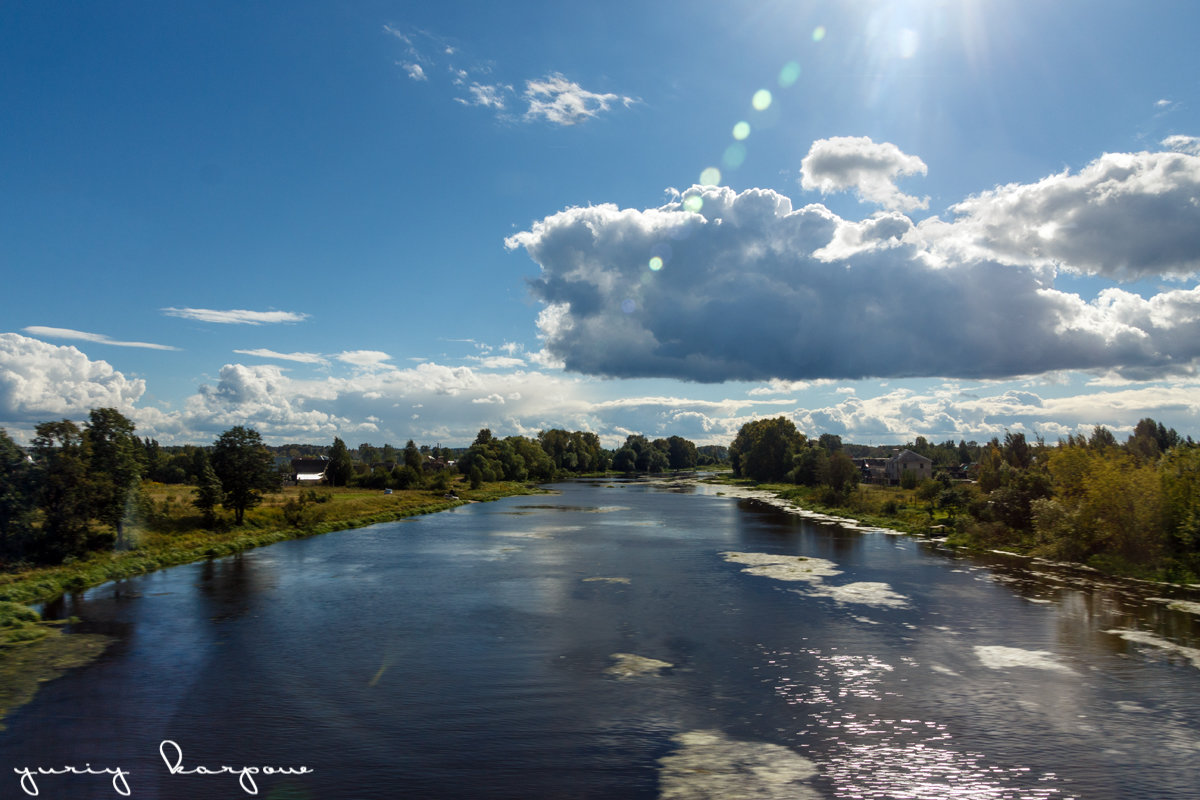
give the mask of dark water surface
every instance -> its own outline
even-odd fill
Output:
[[[255,775],[259,798],[1084,798],[1200,798],[1200,615],[1169,607],[1162,593],[1017,568],[1004,562],[954,557],[908,538],[820,526],[707,488],[674,490],[644,484],[579,482],[558,486],[560,495],[518,498],[275,546],[97,588],[56,610],[117,639],[100,660],[48,685],[0,731],[0,797],[24,797],[16,770],[69,766],[125,770],[131,798],[248,798],[236,774],[170,774],[159,751],[162,741],[176,742],[185,767],[306,766],[309,775]],[[110,775],[36,776],[41,798],[118,798]]]

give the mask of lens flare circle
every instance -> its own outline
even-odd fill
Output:
[[[778,83],[781,88],[786,88],[795,84],[799,78],[801,73],[801,67],[796,61],[790,61],[782,67],[778,77]]]
[[[740,121],[733,126],[732,134],[734,139],[740,141],[747,139],[751,131],[751,127],[749,123],[745,121]]]
[[[752,105],[755,110],[760,111],[764,111],[769,108],[772,102],[772,95],[769,90],[764,88],[755,92],[752,99]]]

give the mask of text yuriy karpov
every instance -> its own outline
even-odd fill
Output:
[[[225,765],[217,767],[198,766],[185,766],[181,747],[174,740],[163,740],[159,746],[159,752],[170,775],[236,776],[239,786],[246,794],[257,795],[259,790],[254,776],[284,776],[309,774],[315,771],[309,767],[245,766],[237,767]],[[14,768],[14,772],[19,776],[19,785],[26,795],[37,797],[40,793],[39,780],[55,776],[70,775],[80,775],[111,776],[112,789],[119,795],[129,797],[136,783],[130,771],[117,767],[94,767],[89,763],[84,766],[24,767]]]

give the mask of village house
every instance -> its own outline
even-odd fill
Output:
[[[933,477],[933,461],[926,457],[905,449],[888,460],[884,467],[884,476],[890,484],[899,484],[903,475],[907,471],[916,476],[918,482]]]
[[[326,480],[326,471],[330,463],[328,457],[322,456],[315,458],[294,458],[291,462],[293,481],[298,485],[304,483],[319,483]]]

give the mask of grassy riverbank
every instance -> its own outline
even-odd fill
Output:
[[[727,474],[704,479],[706,482],[727,485],[771,493],[781,500],[811,512],[852,519],[865,526],[885,528],[916,535],[944,534],[952,532],[956,520],[963,515],[944,508],[933,508],[929,502],[921,500],[916,490],[908,490],[897,486],[859,485],[848,496],[832,498],[826,487],[809,487],[786,483],[758,483],[748,479],[735,478]]]
[[[442,491],[402,490],[387,494],[372,490],[335,488],[301,489],[294,486],[267,497],[261,506],[248,512],[243,527],[231,527],[226,517],[210,528],[191,505],[192,487],[155,485],[146,486],[153,512],[151,520],[127,532],[128,546],[118,550],[90,553],[87,557],[56,566],[29,566],[0,573],[0,718],[32,697],[38,685],[99,655],[108,643],[104,636],[62,635],[61,623],[44,622],[30,606],[105,583],[209,558],[226,556],[273,543],[441,511],[472,502],[486,502],[509,496],[540,493],[537,489],[519,482],[489,483],[474,491],[459,483],[454,486],[457,497],[446,497]]]

